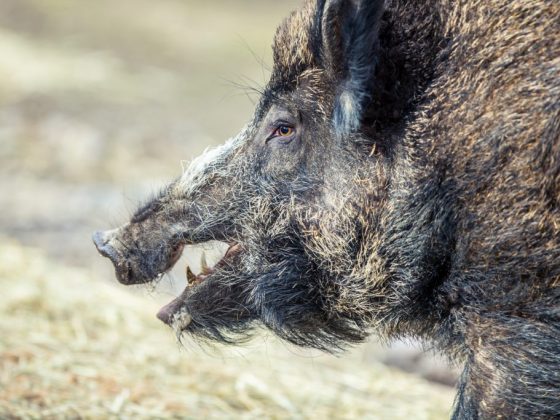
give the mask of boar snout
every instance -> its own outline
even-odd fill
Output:
[[[109,231],[98,231],[93,233],[92,239],[98,251],[101,255],[110,259],[115,263],[117,258],[117,255],[115,250],[110,244],[111,239],[114,237],[114,230]]]
[[[135,282],[129,265],[125,258],[118,252],[113,244],[117,233],[118,229],[114,229],[107,231],[97,231],[92,235],[92,239],[99,253],[103,256],[110,259],[114,266],[117,279],[120,283],[128,285],[138,283]]]

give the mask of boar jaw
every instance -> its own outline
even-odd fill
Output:
[[[158,319],[170,326],[178,333],[186,329],[193,319],[184,306],[187,299],[192,292],[193,288],[197,287],[218,270],[228,264],[231,264],[232,260],[242,252],[242,248],[240,244],[232,243],[227,250],[222,258],[212,267],[206,266],[204,262],[202,265],[202,271],[197,275],[193,274],[188,265],[185,269],[187,279],[186,286],[182,293],[177,297],[160,309],[157,315]]]

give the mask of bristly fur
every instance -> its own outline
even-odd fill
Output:
[[[549,0],[419,0],[308,0],[279,26],[274,40],[272,73],[250,124],[225,145],[204,154],[121,229],[96,235],[98,249],[113,260],[119,280],[126,284],[148,282],[171,267],[181,246],[216,239],[242,248],[199,284],[185,290],[173,323],[178,333],[236,344],[249,337],[254,326],[263,325],[290,342],[329,351],[340,350],[374,333],[384,338],[418,337],[464,365],[453,417],[457,419],[498,418],[560,418],[560,2]]]

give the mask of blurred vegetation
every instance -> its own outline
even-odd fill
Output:
[[[229,2],[124,0],[87,2],[83,0],[1,0],[0,5],[0,90],[3,155],[21,159],[25,170],[45,176],[80,182],[106,180],[128,182],[144,177],[178,174],[177,156],[187,159],[199,153],[209,144],[215,144],[234,134],[249,117],[253,105],[247,99],[245,86],[257,87],[266,81],[269,47],[276,24],[294,2],[250,1]],[[57,159],[41,159],[46,151]],[[63,155],[58,151],[69,146],[70,150]]]

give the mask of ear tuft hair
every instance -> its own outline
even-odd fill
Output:
[[[359,128],[361,117],[361,106],[358,96],[352,93],[352,89],[343,89],[341,93],[337,96],[333,113],[333,124],[338,134],[342,135],[346,133],[350,133],[355,131]]]
[[[380,22],[384,9],[384,0],[318,0],[317,9],[321,19],[322,62],[323,66],[337,84],[337,96],[333,111],[333,124],[337,132],[342,135],[358,130],[361,124],[362,116],[364,110],[370,97],[375,69],[377,63],[378,37]]]

